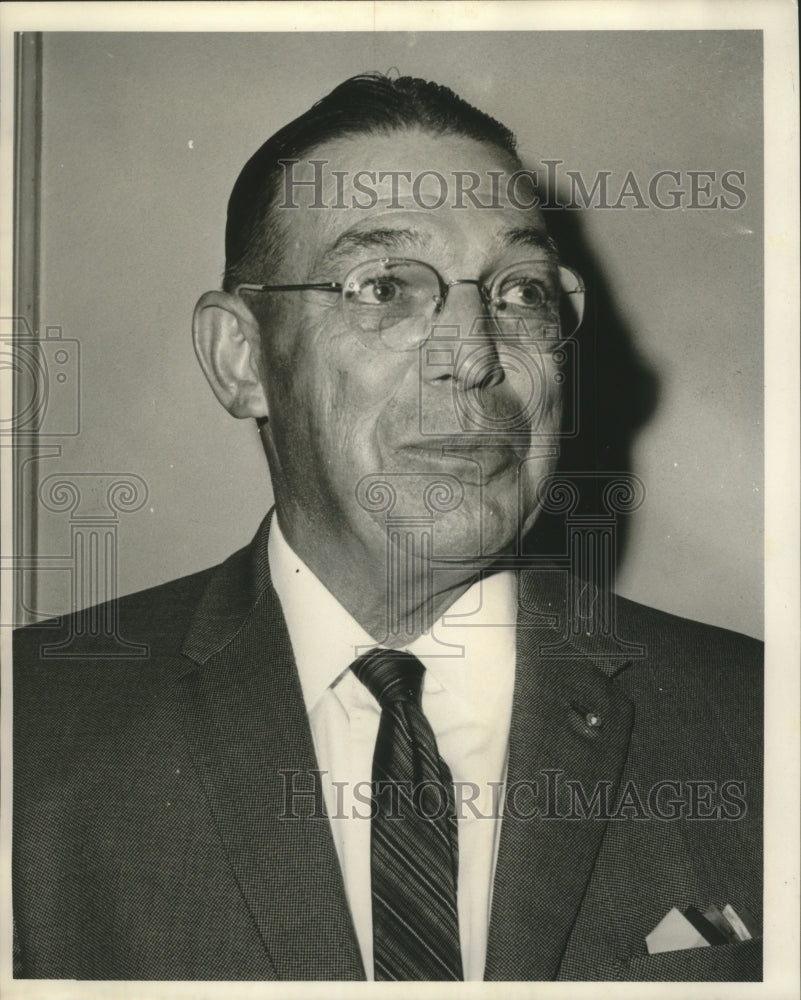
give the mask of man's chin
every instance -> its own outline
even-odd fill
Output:
[[[514,550],[518,532],[516,497],[503,504],[482,502],[482,490],[465,483],[463,498],[458,507],[450,510],[434,511],[429,517],[394,525],[389,520],[386,524],[390,546],[412,565],[425,567],[430,563],[434,570],[463,567],[470,571],[476,571],[489,565],[501,555]]]

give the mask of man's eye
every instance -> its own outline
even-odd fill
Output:
[[[386,305],[398,302],[402,297],[402,291],[397,280],[384,278],[376,278],[364,281],[346,290],[346,298],[359,304],[368,305]]]
[[[551,306],[553,297],[546,286],[540,280],[524,277],[511,279],[505,283],[500,291],[500,297],[505,305],[520,307],[528,309],[540,310]]]

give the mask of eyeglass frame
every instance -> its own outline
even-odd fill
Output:
[[[480,279],[463,278],[446,281],[435,267],[429,263],[412,258],[404,258],[382,257],[359,262],[348,271],[343,282],[324,282],[274,285],[263,285],[255,283],[241,283],[235,286],[233,294],[238,295],[242,290],[255,292],[324,291],[339,294],[343,303],[349,277],[356,270],[370,263],[380,263],[385,265],[391,261],[418,264],[431,271],[438,280],[440,291],[439,297],[435,300],[435,310],[431,319],[435,319],[445,307],[450,289],[458,285],[472,284],[477,288],[485,307],[492,305],[491,289],[498,277],[508,270],[530,263],[548,263],[547,260],[533,258],[520,261],[500,268],[491,275],[488,284]],[[578,318],[575,328],[565,339],[573,336],[579,329],[583,321],[585,286],[582,278],[574,269],[562,264],[554,264],[559,274],[562,293],[566,295],[580,295],[579,306],[575,309]],[[566,291],[562,278],[563,271],[569,273],[576,279],[577,287],[571,291]]]

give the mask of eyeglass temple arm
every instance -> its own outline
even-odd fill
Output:
[[[248,291],[267,292],[289,291],[302,290],[317,290],[341,293],[343,286],[337,282],[327,282],[325,283],[311,283],[276,285],[267,285],[243,283],[236,286],[235,291],[236,295],[242,290]]]

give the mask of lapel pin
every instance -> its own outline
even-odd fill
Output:
[[[583,721],[592,729],[599,729],[603,724],[601,716],[596,712],[576,702],[571,702],[571,708],[583,717]]]

